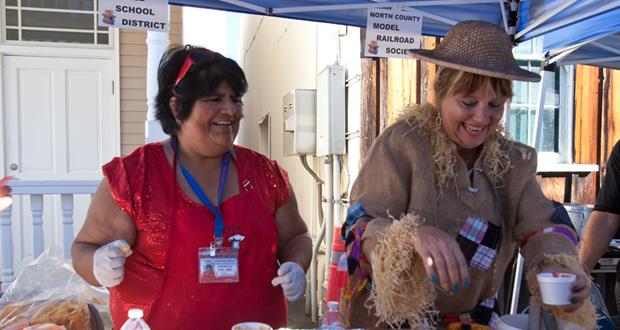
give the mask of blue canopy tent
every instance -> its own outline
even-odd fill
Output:
[[[589,64],[620,69],[620,13],[620,0],[607,1],[593,0],[571,0],[567,1],[547,0],[525,0],[520,3],[518,28],[515,37],[517,41],[526,40],[539,36],[543,36],[543,48],[547,62],[567,65],[574,64]]]
[[[505,1],[501,0],[428,0],[420,1],[394,0],[388,1],[372,0],[245,0],[169,0],[170,4],[205,8],[235,12],[304,20],[362,27],[366,27],[367,12],[369,8],[395,9],[409,10],[414,9],[425,15],[421,34],[429,36],[442,36],[457,22],[465,20],[483,20],[499,25],[506,25]]]
[[[543,48],[550,63],[556,62],[563,65],[580,64],[586,64],[612,68],[620,69],[620,18],[620,7],[598,17],[580,22],[576,24],[559,29],[544,36]]]

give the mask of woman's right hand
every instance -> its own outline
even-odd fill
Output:
[[[458,293],[461,288],[467,288],[470,284],[470,277],[468,264],[457,242],[454,238],[437,227],[426,225],[420,225],[417,230],[417,239],[412,240],[412,244],[424,263],[426,272],[435,284],[439,285],[448,292]]]
[[[122,240],[117,240],[100,247],[95,251],[93,259],[93,273],[97,281],[104,287],[113,287],[121,283],[124,277],[124,264],[127,257],[131,255],[132,251],[129,245],[126,241],[121,239]]]

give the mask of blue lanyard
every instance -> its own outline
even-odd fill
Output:
[[[222,216],[220,206],[231,160],[231,154],[228,150],[223,156],[221,162],[220,175],[218,185],[217,205],[215,206],[211,203],[206,195],[189,171],[179,162],[178,163],[185,178],[193,191],[199,198],[204,205],[208,207],[215,216],[215,222],[214,237],[216,245],[221,245],[223,240],[223,225],[224,225]],[[178,152],[176,136],[171,139],[171,145],[175,154],[175,156],[178,160]]]

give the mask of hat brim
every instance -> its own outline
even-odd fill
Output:
[[[513,67],[506,67],[498,68],[493,71],[470,64],[469,64],[462,60],[456,60],[451,58],[447,58],[438,54],[434,50],[418,49],[409,49],[409,55],[411,58],[418,59],[442,66],[473,73],[486,76],[504,79],[534,82],[539,82],[541,79],[540,75],[521,68],[516,65]]]

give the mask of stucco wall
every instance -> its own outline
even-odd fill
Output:
[[[317,73],[324,69],[326,65],[339,63],[347,67],[346,79],[352,78],[360,72],[359,59],[359,29],[300,21],[295,21],[269,17],[243,16],[242,21],[240,65],[244,68],[249,84],[249,90],[244,98],[245,108],[244,117],[238,138],[238,143],[261,151],[259,123],[266,115],[270,115],[271,152],[270,156],[277,161],[287,170],[298,201],[300,211],[314,234],[317,230],[319,209],[317,205],[318,191],[315,181],[303,167],[298,157],[294,156],[283,157],[283,139],[282,98],[294,88],[315,89]],[[353,119],[359,118],[359,79],[354,78],[353,87],[349,89],[349,110],[352,114]],[[308,156],[309,165],[324,178],[322,171],[325,158]],[[349,131],[359,130],[359,123],[349,124]],[[345,188],[347,171],[343,171],[343,192]]]

